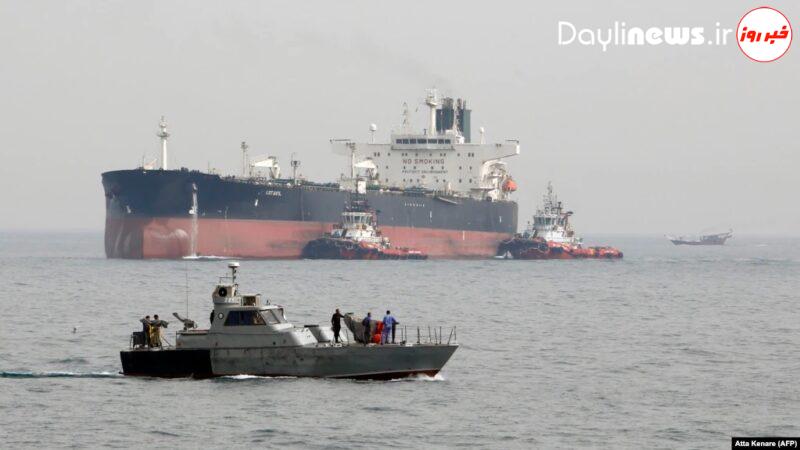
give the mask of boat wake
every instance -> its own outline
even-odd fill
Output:
[[[389,380],[392,382],[417,382],[421,381],[426,382],[443,382],[447,380],[439,373],[434,376],[424,375],[426,374],[420,374],[408,377]]]
[[[182,258],[183,260],[192,261],[216,261],[232,259],[230,257],[210,255],[189,255]]]
[[[42,372],[2,371],[0,374],[0,378],[17,378],[21,379],[40,378],[113,378],[122,377],[121,374],[114,372],[78,372],[58,371]]]
[[[221,376],[215,380],[223,381],[235,381],[258,380],[268,380],[291,379],[295,379],[298,377],[286,376],[263,376],[253,375],[242,374],[238,375]]]

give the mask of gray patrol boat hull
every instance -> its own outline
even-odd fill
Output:
[[[273,347],[194,349],[141,349],[125,350],[120,353],[124,374],[134,376],[207,378],[211,377],[240,375],[370,379],[392,379],[418,375],[435,376],[458,348],[457,344],[373,345],[366,346],[354,344],[341,346]]]
[[[345,331],[347,343],[331,343],[337,340],[333,332],[333,315],[331,328],[318,325],[295,326],[288,321],[282,306],[262,301],[259,294],[239,294],[236,280],[237,262],[230,262],[231,276],[221,278],[211,295],[214,307],[209,317],[209,329],[197,329],[195,321],[173,314],[185,327],[176,332],[175,345],[164,348],[161,344],[162,328],[168,325],[164,320],[141,319],[143,331],[131,334],[130,349],[120,351],[123,374],[134,376],[169,377],[192,377],[201,378],[238,375],[372,379],[390,379],[422,374],[433,376],[439,372],[457,349],[455,327],[444,343],[441,327],[432,340],[429,331],[428,342],[423,342],[418,328],[416,344],[401,337],[401,344],[365,345],[359,341],[379,338],[382,330],[377,321],[358,318],[349,313],[336,319],[343,319],[354,339]]]

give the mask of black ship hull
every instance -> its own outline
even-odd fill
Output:
[[[107,172],[102,175],[106,203],[105,251],[108,258],[179,258],[192,255],[261,258],[299,258],[308,242],[323,236],[338,221],[349,194],[334,184],[296,184],[288,180],[260,182],[185,170],[149,170],[137,169]],[[443,197],[424,192],[403,192],[368,190],[367,201],[377,212],[381,230],[396,246],[418,249],[432,257],[445,258],[489,257],[494,255],[500,242],[516,233],[517,203],[509,201],[493,201],[454,197]]]

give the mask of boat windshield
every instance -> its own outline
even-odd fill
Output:
[[[286,322],[286,317],[285,319],[283,308],[277,308],[273,309],[262,311],[262,315],[267,323],[272,325]]]

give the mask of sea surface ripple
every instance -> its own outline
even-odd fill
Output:
[[[0,300],[4,317],[0,330],[0,441],[4,448],[100,447],[229,448],[249,447],[356,448],[483,447],[487,448],[676,447],[729,448],[731,435],[800,435],[800,389],[796,380],[800,367],[800,239],[736,237],[723,247],[675,247],[658,236],[587,236],[587,241],[616,245],[626,252],[622,261],[242,261],[240,283],[246,291],[258,292],[287,307],[287,316],[297,324],[327,322],[333,309],[378,315],[389,308],[412,336],[417,328],[456,326],[460,347],[439,377],[393,382],[375,382],[239,376],[208,380],[165,380],[121,377],[119,355],[144,314],[158,314],[170,321],[172,311],[186,312],[187,285],[189,315],[207,325],[212,287],[225,270],[225,262],[106,260],[100,233],[39,234],[0,233],[0,277],[7,290]],[[179,326],[174,319],[167,330],[172,334]]]

